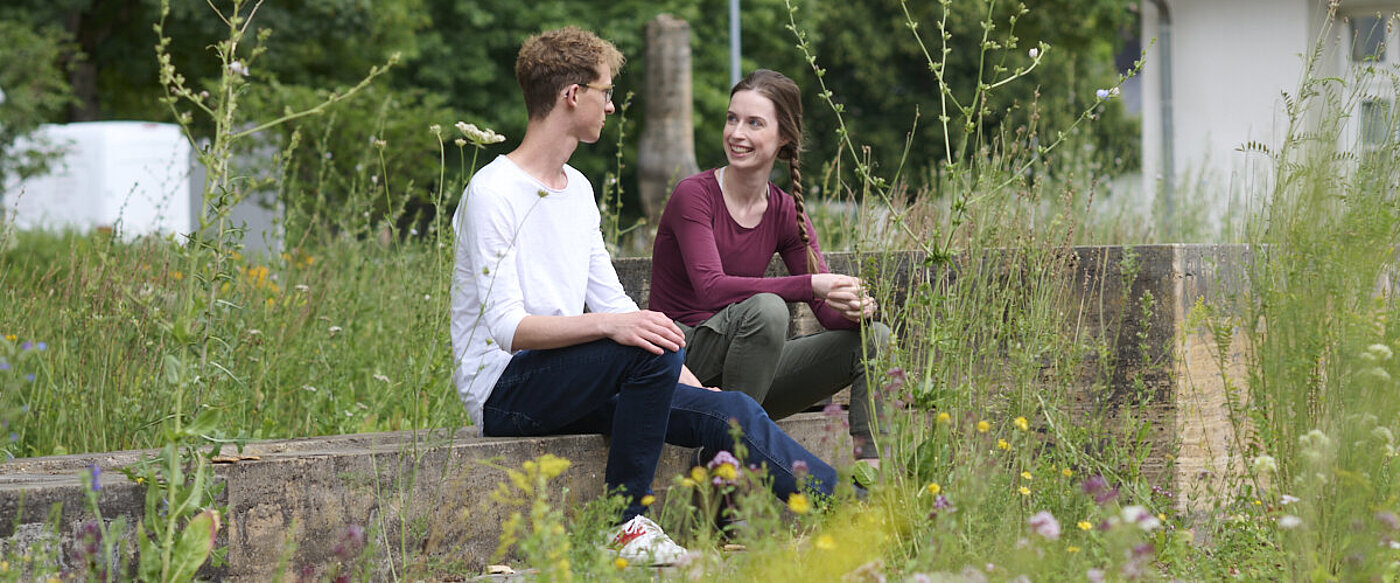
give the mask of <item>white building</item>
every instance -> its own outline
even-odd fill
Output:
[[[1368,62],[1392,65],[1400,61],[1400,44],[1390,20],[1400,8],[1399,0],[1141,0],[1142,36],[1147,49],[1141,74],[1143,183],[1146,193],[1157,193],[1160,220],[1175,220],[1175,213],[1210,212],[1213,223],[1229,216],[1256,191],[1250,184],[1263,166],[1262,156],[1240,151],[1241,146],[1253,140],[1273,148],[1282,142],[1287,126],[1283,94],[1296,95],[1308,60],[1317,42],[1325,42],[1323,55],[1314,74],[1353,80],[1353,68]],[[1344,147],[1386,126],[1394,93],[1390,87],[1372,87],[1373,95],[1362,99],[1342,135],[1335,136]],[[1336,3],[1337,18],[1329,24],[1327,11]]]

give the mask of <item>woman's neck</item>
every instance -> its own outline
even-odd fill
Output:
[[[768,192],[768,173],[745,172],[726,165],[718,171],[722,192],[732,200],[742,203],[754,203],[762,199],[766,199]]]

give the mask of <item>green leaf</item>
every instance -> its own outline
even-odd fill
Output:
[[[208,558],[213,548],[218,526],[217,512],[213,510],[205,510],[196,516],[187,523],[173,549],[171,557],[171,567],[167,581],[176,582],[192,580],[197,570]]]

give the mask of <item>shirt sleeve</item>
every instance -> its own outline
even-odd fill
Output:
[[[809,243],[804,245],[795,227],[789,230],[790,234],[780,239],[780,254],[790,273],[807,273],[807,251],[809,247],[816,256],[818,265],[818,273],[827,273],[829,269],[821,252],[817,234],[809,217],[803,216],[809,236]],[[859,323],[847,319],[838,311],[828,306],[824,299],[810,296],[807,302],[813,313],[822,326],[829,330],[850,330],[859,328]],[[796,209],[794,204],[792,218],[789,224],[795,224]],[[810,291],[810,275],[808,288]]]
[[[589,271],[585,302],[589,310],[596,313],[623,313],[636,311],[639,309],[635,302],[625,293],[602,238],[601,230],[595,230],[591,239],[591,249],[589,259]]]
[[[713,311],[744,300],[758,293],[773,293],[790,302],[806,302],[812,300],[811,277],[806,274],[775,278],[731,276],[724,271],[713,228],[715,213],[728,211],[715,208],[697,181],[687,180],[677,186],[666,211],[676,213],[671,219],[681,257],[699,305],[696,309]],[[745,252],[764,254],[764,259],[771,257],[773,249],[746,249]]]
[[[521,226],[516,214],[504,196],[487,188],[471,188],[463,204],[467,205],[464,221],[467,236],[458,238],[466,248],[461,250],[471,255],[471,264],[480,272],[469,276],[481,301],[481,316],[493,341],[508,352],[513,352],[513,340],[516,329],[526,315],[516,255],[515,236]]]

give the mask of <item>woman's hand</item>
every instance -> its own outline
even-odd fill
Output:
[[[840,274],[826,273],[818,273],[811,276],[813,295],[818,298],[828,300],[833,292],[845,290],[851,290],[858,291],[861,286],[861,280],[857,278]]]
[[[873,317],[877,308],[876,301],[859,288],[843,288],[831,293],[826,299],[827,305],[839,312],[843,317],[854,322],[859,322]]]

